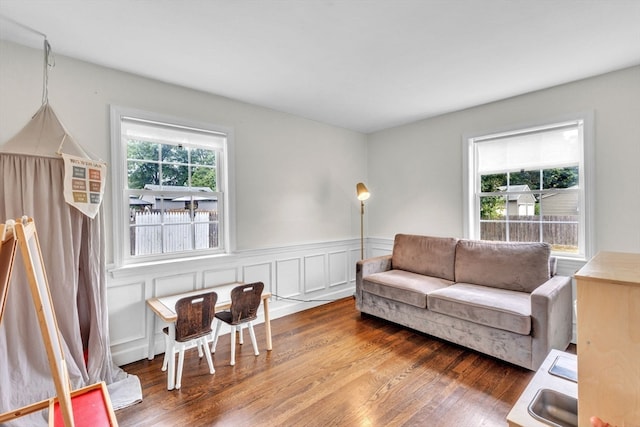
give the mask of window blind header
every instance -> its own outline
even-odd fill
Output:
[[[153,142],[162,144],[181,145],[185,147],[210,149],[223,149],[226,143],[227,137],[225,134],[207,130],[149,121],[126,117],[122,117],[121,122],[121,134],[123,138]]]
[[[579,164],[581,160],[581,145],[582,121],[558,126],[510,135],[504,134],[474,140],[474,145],[477,152],[478,166],[477,171],[481,174],[503,173],[519,170],[529,170],[567,167]]]

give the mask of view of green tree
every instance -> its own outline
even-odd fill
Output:
[[[162,177],[162,185],[171,186],[188,186],[188,166],[175,164],[162,163],[162,169],[161,173]]]
[[[523,171],[525,170],[506,173],[483,175],[481,177],[481,192],[495,192],[500,191],[500,187],[506,187],[508,182],[510,186],[519,185],[526,185],[532,190],[536,190],[540,189],[540,182],[541,170]],[[571,167],[548,169],[542,170],[542,189],[563,188],[569,188],[579,184],[579,175],[578,166]],[[480,219],[499,219],[505,207],[505,198],[502,196],[485,196],[480,199],[481,205]],[[536,203],[535,210],[539,213],[539,203]]]
[[[129,140],[127,146],[128,168],[128,184],[130,189],[142,189],[147,184],[152,184],[156,185],[160,184],[159,153],[159,144],[135,140]],[[131,161],[133,159],[140,161]]]
[[[161,147],[162,163],[182,163],[184,164],[189,162],[188,155],[189,155],[188,150],[181,145],[162,144]]]
[[[143,189],[146,184],[160,185],[160,180],[159,165],[156,163],[133,161],[128,161],[128,188],[133,189]]]
[[[548,169],[543,171],[543,178],[544,188],[569,188],[579,184],[579,171],[577,166],[575,167],[553,169]]]
[[[192,175],[191,180],[192,186],[199,187],[207,187],[216,192],[216,172],[214,168],[196,167]]]
[[[505,206],[505,198],[502,196],[485,196],[480,198],[481,209],[480,212],[480,219],[491,220],[500,219],[501,213]],[[498,191],[499,187],[507,185],[507,176],[506,172],[501,174],[483,175],[481,178],[481,192],[491,192]]]
[[[203,165],[216,166],[216,154],[214,151],[202,149],[191,149],[191,164],[196,165]]]
[[[134,140],[127,140],[127,159],[152,160],[158,161],[158,144],[144,141]]]
[[[215,191],[216,187],[215,152],[211,150],[186,148],[181,145],[161,144],[136,140],[128,140],[128,183],[130,189],[143,189],[146,184],[177,186],[189,186],[189,172],[191,168],[191,186],[200,187],[208,187]]]

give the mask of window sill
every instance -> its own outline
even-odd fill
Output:
[[[231,253],[221,253],[223,254],[206,255],[167,259],[144,262],[132,263],[119,266],[113,264],[107,267],[107,272],[113,279],[118,279],[142,275],[152,272],[156,273],[160,270],[166,270],[174,273],[177,269],[181,270],[186,269],[198,264],[216,262],[232,262],[235,258],[235,254]]]
[[[558,261],[573,263],[586,263],[589,259],[583,256],[570,256],[559,254],[555,254],[553,253],[550,255],[556,257]]]

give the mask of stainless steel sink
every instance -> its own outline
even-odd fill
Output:
[[[528,408],[528,412],[535,418],[540,421],[555,427],[578,427],[578,418],[577,414],[578,410],[577,399],[556,391],[548,389],[539,389]]]

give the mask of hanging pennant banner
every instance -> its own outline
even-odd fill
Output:
[[[64,188],[64,197],[66,202],[79,210],[90,218],[94,218],[98,211],[103,198],[106,175],[106,163],[85,158],[77,157],[62,153],[62,155],[65,165]]]

